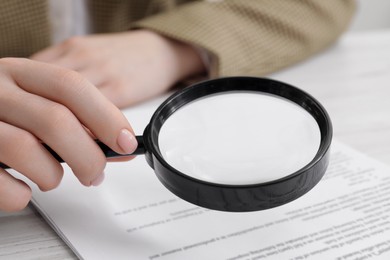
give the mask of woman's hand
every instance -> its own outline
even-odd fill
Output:
[[[132,129],[120,110],[106,98],[87,80],[76,72],[60,67],[25,59],[11,58],[0,59],[0,161],[23,174],[37,184],[42,191],[50,190],[59,185],[63,174],[63,170],[59,162],[42,146],[41,142],[46,143],[69,165],[81,183],[86,186],[97,185],[104,179],[103,171],[107,160],[100,149],[94,141],[92,135],[96,137],[115,151],[122,154],[133,152],[137,145]],[[0,210],[13,211],[24,208],[31,197],[31,189],[23,182],[15,178],[3,169],[0,169]]]
[[[32,56],[33,59],[58,65],[77,71],[84,76],[92,83],[97,86],[104,95],[119,107],[124,107],[147,99],[165,92],[177,82],[193,75],[201,73],[205,70],[200,57],[193,47],[167,38],[153,32],[145,30],[138,30],[119,33],[96,35],[72,38],[60,44],[48,48]]]

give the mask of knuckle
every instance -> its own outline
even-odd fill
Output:
[[[90,48],[86,48],[82,47],[80,48],[78,48],[78,49],[75,53],[79,59],[89,60],[93,60],[94,54],[94,50]]]
[[[42,183],[39,184],[39,187],[41,191],[49,191],[54,189],[58,187],[61,182],[64,173],[62,168],[61,165],[57,171],[57,169],[53,171],[50,172],[50,176],[46,178],[44,178]]]
[[[92,173],[93,173],[93,176],[97,176],[101,174],[103,171],[106,165],[106,161],[105,158],[100,158],[97,162],[88,166],[88,170]]]
[[[98,155],[93,158],[92,157],[93,161],[87,160],[82,164],[78,165],[77,169],[73,170],[78,177],[80,181],[83,185],[90,186],[92,181],[103,172],[106,165],[106,160],[104,156],[102,155]]]
[[[13,212],[23,210],[27,205],[31,199],[32,194],[31,189],[27,188],[22,191],[21,191],[14,197],[12,202],[8,203],[8,211],[12,211]]]
[[[58,88],[55,90],[57,90],[59,95],[70,96],[74,97],[74,95],[78,95],[83,93],[90,85],[87,79],[85,78],[79,73],[75,71],[63,68],[60,68],[56,76],[57,80],[59,84],[57,84]]]
[[[106,160],[104,156],[102,155],[97,158],[94,159],[95,162],[93,163],[87,163],[86,166],[86,171],[90,173],[92,177],[93,176],[97,176],[101,174],[106,166]],[[94,179],[93,177],[92,179]]]
[[[13,158],[26,158],[29,154],[25,152],[31,150],[31,148],[37,146],[39,143],[37,139],[31,134],[25,131],[14,131],[16,132],[8,133],[7,136],[7,140],[2,140],[2,145],[7,148],[8,157]]]
[[[14,212],[19,211],[25,208],[30,200],[32,196],[32,192],[30,188],[26,185],[27,186],[22,186],[22,188],[17,188],[18,192],[15,192],[11,194],[0,194],[1,195],[0,202],[0,209],[9,212]],[[8,178],[6,178],[6,173],[1,171],[0,172],[0,183],[2,183],[2,185],[12,185],[12,184]]]
[[[63,46],[67,48],[73,48],[78,46],[83,45],[84,39],[84,37],[80,36],[73,36],[63,42]]]
[[[74,127],[75,117],[71,111],[65,106],[61,104],[57,103],[54,103],[50,105],[52,107],[47,108],[46,112],[47,114],[45,125],[45,127],[50,133],[65,132],[71,131]]]
[[[82,36],[74,36],[64,41],[63,46],[64,49],[68,49],[72,50],[72,54],[74,55],[79,59],[88,59],[94,56],[94,51],[88,43],[87,45],[88,39]]]
[[[73,113],[67,107],[63,105],[58,103],[55,103],[50,106],[52,106],[49,110],[54,120],[57,119],[63,121],[68,121],[72,116],[73,118]]]
[[[68,69],[64,68],[60,68],[57,75],[57,80],[58,80],[63,84],[59,84],[62,86],[71,87],[74,85],[77,85],[81,83],[84,83],[85,80],[82,75],[75,71]]]

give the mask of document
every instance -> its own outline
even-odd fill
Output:
[[[317,186],[300,198],[288,204],[264,211],[243,213],[232,213],[213,211],[187,203],[169,192],[159,181],[142,155],[129,162],[107,164],[106,179],[101,186],[88,188],[82,186],[67,167],[62,182],[58,189],[48,192],[41,192],[33,184],[33,202],[56,231],[81,259],[186,260],[197,259],[230,260],[282,259],[298,260],[311,259],[359,260],[368,259],[390,259],[390,167],[372,159],[334,140],[331,147],[331,161],[326,174]],[[313,94],[330,97],[331,102],[355,102],[350,97],[351,93],[374,85],[388,87],[390,33],[383,34],[377,34],[348,37],[324,56],[292,68],[286,73],[279,74],[276,78],[300,87],[315,86]],[[141,135],[152,114],[163,99],[157,99],[123,112],[132,124],[137,134]],[[357,114],[365,113],[367,107],[376,103],[365,98],[355,100],[363,105]],[[328,85],[349,86],[350,92],[330,92]],[[341,111],[334,110],[335,115]]]
[[[390,259],[390,168],[355,151],[334,140],[332,145],[331,162],[326,174],[317,186],[300,198],[286,205],[263,211],[243,213],[234,213],[214,211],[196,206],[182,200],[171,193],[159,182],[153,171],[146,162],[143,155],[129,162],[108,164],[106,171],[106,180],[100,187],[87,188],[82,186],[67,168],[59,189],[44,193],[35,189],[33,195],[35,205],[57,232],[81,259],[140,259],[151,260],[214,259],[237,260],[276,259],[335,259],[339,260],[366,259]],[[156,100],[124,112],[133,124],[137,134],[142,132],[153,112],[161,100]]]

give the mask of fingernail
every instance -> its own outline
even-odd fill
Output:
[[[130,154],[134,152],[138,144],[136,139],[134,135],[129,131],[126,129],[122,129],[118,137],[117,142],[118,144],[121,148],[126,154]]]
[[[105,173],[103,171],[103,173],[96,178],[96,179],[91,182],[91,185],[96,186],[98,186],[104,181],[105,177]]]

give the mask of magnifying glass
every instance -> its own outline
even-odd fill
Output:
[[[201,82],[178,91],[163,102],[154,113],[142,136],[137,136],[138,148],[133,154],[145,154],[147,163],[153,168],[158,178],[165,187],[179,197],[191,203],[208,208],[222,211],[241,212],[263,210],[279,206],[295,200],[313,188],[325,174],[329,161],[330,146],[332,138],[332,127],[330,119],[326,111],[320,103],[310,95],[297,88],[285,83],[265,78],[245,77],[228,77]],[[123,156],[114,152],[103,143],[97,141],[107,158]],[[45,145],[58,161],[64,162],[51,148]],[[2,168],[8,167],[0,164]]]

